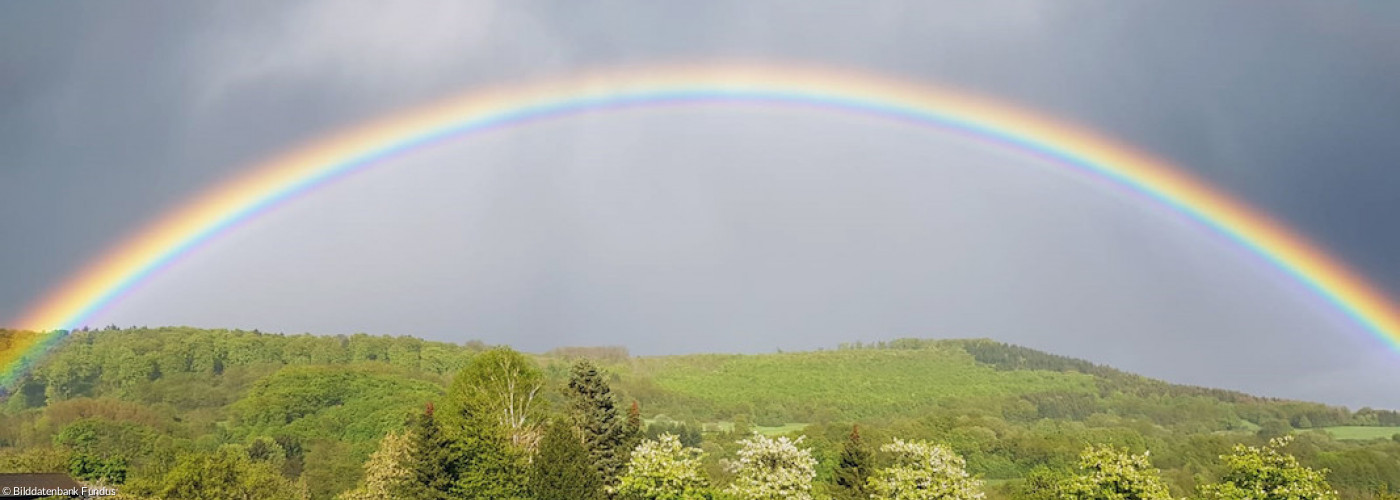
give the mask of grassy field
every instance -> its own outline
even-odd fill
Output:
[[[801,431],[807,428],[811,424],[805,423],[787,423],[781,426],[752,426],[753,430],[761,434],[769,436],[777,436]],[[731,432],[733,428],[733,422],[725,421],[702,424],[702,429],[708,432]]]
[[[1327,427],[1323,429],[1339,440],[1366,440],[1388,438],[1400,434],[1400,427],[1380,427],[1358,426],[1339,426],[1335,427]]]
[[[853,419],[869,416],[914,415],[942,401],[1054,391],[1069,393],[1094,393],[1094,377],[1085,374],[1027,370],[1003,371],[975,362],[970,354],[955,348],[912,350],[856,350],[769,354],[761,356],[721,355],[671,356],[639,359],[634,367],[662,390],[682,398],[688,406],[705,405],[722,413],[772,416],[780,421],[809,421],[821,411]]]

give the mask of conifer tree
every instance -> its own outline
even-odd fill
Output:
[[[833,473],[836,489],[835,494],[837,498],[845,500],[868,499],[870,495],[866,490],[867,482],[871,472],[872,462],[872,453],[862,440],[859,431],[858,425],[854,425],[843,448],[839,462]]]
[[[539,445],[539,449],[530,469],[529,480],[529,490],[534,500],[594,500],[602,498],[602,486],[578,431],[567,421],[558,419],[549,425]]]
[[[619,413],[615,397],[605,379],[594,364],[587,360],[581,360],[573,367],[566,394],[570,400],[570,413],[574,423],[581,432],[592,463],[598,472],[598,476],[605,486],[613,486],[627,461],[630,441],[627,430],[627,423]]]
[[[404,493],[406,498],[418,500],[444,500],[451,497],[456,482],[461,459],[459,447],[444,433],[436,418],[433,404],[429,402],[426,406],[424,412],[415,417],[412,423],[412,437],[411,446],[415,452],[409,467],[410,484]]]
[[[640,414],[639,403],[634,399],[629,408],[627,416],[626,425],[627,442],[623,449],[630,451],[635,448],[641,442],[643,431],[643,422]],[[1397,437],[1396,441],[1400,441],[1400,437]]]

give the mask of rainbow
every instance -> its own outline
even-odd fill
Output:
[[[72,328],[79,327],[113,301],[162,268],[228,230],[326,182],[408,150],[450,138],[582,113],[615,111],[629,108],[714,103],[799,106],[884,117],[922,126],[958,132],[1028,152],[1118,186],[1167,207],[1232,240],[1307,287],[1384,342],[1400,348],[1400,314],[1377,288],[1284,226],[1164,162],[1083,129],[986,98],[947,89],[843,71],[814,68],[719,64],[657,68],[629,68],[472,92],[337,133],[252,167],[247,174],[207,191],[152,224],[89,265],[37,302],[18,322],[18,328],[44,333],[18,339],[0,353],[0,382],[10,382]]]

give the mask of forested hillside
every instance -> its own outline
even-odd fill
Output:
[[[1221,485],[1244,484],[1247,475],[1231,467],[1251,456],[1295,457],[1297,471],[1312,470],[1346,498],[1379,498],[1387,488],[1400,489],[1400,414],[1388,410],[1348,409],[1307,402],[1272,400],[1229,391],[1169,384],[1090,363],[987,340],[899,340],[818,351],[749,355],[630,356],[622,348],[570,348],[529,356],[474,343],[459,345],[406,337],[281,335],[242,331],[158,328],[74,332],[7,391],[0,417],[0,471],[67,471],[87,481],[118,485],[125,495],[146,498],[217,498],[200,489],[225,479],[224,491],[259,491],[256,498],[433,498],[436,493],[487,498],[578,498],[590,490],[621,498],[653,498],[639,460],[657,459],[670,470],[692,470],[696,495],[747,498],[752,489],[773,486],[744,462],[767,452],[811,476],[808,493],[818,498],[880,495],[881,474],[945,452],[981,484],[957,484],[995,498],[1092,497],[1083,482],[1098,465],[1116,463],[1140,472],[1175,497],[1220,497]],[[587,471],[540,464],[578,463],[586,455]],[[1293,441],[1275,450],[1267,441],[1285,435]],[[22,332],[3,331],[0,345]],[[863,446],[852,446],[855,424]]]

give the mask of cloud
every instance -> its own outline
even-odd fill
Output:
[[[525,65],[543,70],[559,63],[556,42],[525,9],[505,8],[500,2],[435,0],[416,2],[385,2],[316,0],[278,4],[278,9],[246,10],[241,2],[227,6],[190,55],[200,62],[197,103],[202,110],[242,93],[265,91],[270,88],[311,86],[348,94],[346,99],[385,99],[385,95],[408,96],[439,91],[444,84],[461,85],[464,81],[509,72],[508,68]]]

